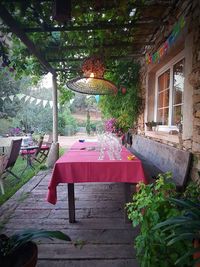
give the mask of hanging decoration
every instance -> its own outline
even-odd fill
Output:
[[[84,61],[81,67],[81,69],[83,73],[83,77],[78,77],[71,80],[67,82],[67,87],[72,90],[78,92],[85,94],[96,95],[103,95],[107,94],[116,93],[117,91],[117,87],[112,82],[105,79],[103,77],[105,70],[105,65],[101,57],[97,55],[93,55]]]
[[[10,95],[9,98],[12,102],[14,98],[14,95]]]
[[[122,94],[126,94],[127,89],[125,87],[121,87],[121,90]]]
[[[181,16],[179,20],[175,25],[173,28],[172,32],[165,42],[164,43],[159,49],[159,50],[152,54],[146,54],[145,59],[146,59],[146,63],[149,64],[154,63],[154,64],[160,61],[161,58],[166,54],[169,49],[174,43],[176,39],[177,39],[180,34],[180,33],[185,26],[186,22],[184,16]]]
[[[27,95],[20,93],[21,94],[12,95],[4,97],[0,97],[0,98],[3,102],[6,99],[8,99],[13,102],[15,97],[16,96],[21,102],[23,99],[24,103],[29,102],[30,104],[39,105],[41,104],[45,109],[48,103],[51,109],[53,106],[53,101],[47,100],[45,100],[37,98]],[[60,109],[60,105],[58,103],[58,109]]]
[[[24,102],[27,102],[30,98],[31,97],[27,95],[25,98]]]
[[[46,104],[47,106],[48,101],[49,100],[43,100],[43,106],[45,109]]]
[[[36,105],[38,105],[42,100],[41,99],[37,99],[36,101]]]
[[[95,95],[95,99],[97,103],[99,102],[100,98],[100,96],[99,95]]]

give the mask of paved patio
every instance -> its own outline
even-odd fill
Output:
[[[115,267],[135,267],[139,266],[135,258],[135,251],[133,247],[133,241],[138,232],[138,229],[133,229],[130,223],[125,223],[124,218],[124,184],[106,183],[75,184],[76,214],[77,223],[71,225],[68,220],[67,185],[63,184],[58,187],[58,193],[59,199],[55,206],[50,204],[46,201],[46,197],[48,185],[51,175],[51,170],[41,171],[26,184],[11,198],[0,207],[0,225],[4,229],[0,232],[11,234],[22,229],[33,228],[55,230],[60,230],[67,234],[71,237],[72,242],[65,242],[58,240],[51,241],[42,239],[39,245],[39,256],[38,267],[47,267],[45,266],[56,267],[68,266],[75,267],[98,267],[102,266]]]

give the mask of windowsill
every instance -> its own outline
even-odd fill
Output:
[[[166,132],[160,131],[145,131],[145,136],[150,137],[157,139],[166,141],[174,143],[179,143],[179,139],[177,134],[175,135],[170,134]]]

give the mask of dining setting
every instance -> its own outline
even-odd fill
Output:
[[[65,152],[55,163],[49,184],[48,189],[47,201],[50,203],[55,205],[59,199],[57,195],[57,186],[61,183],[67,183],[68,187],[69,223],[75,223],[75,202],[74,187],[76,183],[87,183],[100,182],[104,183],[108,182],[132,184],[136,184],[140,182],[147,183],[143,170],[141,161],[131,153],[126,147],[122,145],[121,139],[111,133],[106,132],[97,135],[97,139],[89,140],[91,139],[79,139],[72,145],[70,149]]]
[[[24,136],[19,136],[1,137],[0,140],[0,186],[2,194],[5,194],[4,184],[4,180],[5,180],[9,174],[19,182],[21,178],[27,169],[35,170],[34,164],[36,162],[41,164],[47,158],[51,144],[49,142],[48,144],[43,142],[43,136],[37,141],[33,139],[31,134],[28,134]],[[19,156],[26,162],[21,170],[17,174],[13,169],[17,160]]]

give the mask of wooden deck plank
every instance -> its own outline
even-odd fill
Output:
[[[99,260],[101,259],[95,260],[90,259],[92,260],[90,260],[65,260],[64,262],[60,260],[54,260],[56,261],[50,260],[39,260],[37,266],[38,267],[48,267],[46,266],[53,267],[97,267],[140,267],[135,259],[116,259],[112,260],[108,259]]]
[[[58,226],[58,225],[63,228],[70,229],[120,229],[128,229],[132,230],[132,228],[131,224],[125,224],[124,219],[124,218],[89,218],[77,220],[77,222],[72,224],[69,223],[68,219],[51,219],[39,220],[38,218],[30,219],[23,219],[25,218],[16,219],[13,215],[8,222],[6,226],[15,229],[23,229],[24,225],[29,228],[38,226],[42,227],[42,228],[50,226],[53,228],[54,226]],[[66,218],[68,214],[69,213],[66,213]]]
[[[124,212],[125,201],[124,188],[123,184],[118,183],[107,183],[75,184],[75,194],[76,216],[77,223],[71,225],[68,221],[67,184],[62,184],[58,186],[58,201],[56,205],[52,205],[47,202],[46,197],[51,173],[45,171],[33,178],[24,186],[8,201],[0,208],[0,220],[4,227],[3,233],[12,234],[26,228],[31,228],[53,230],[60,230],[67,234],[71,237],[72,241],[66,243],[59,240],[49,241],[48,239],[42,240],[39,246],[39,259],[37,267],[44,267],[48,266],[53,267],[93,267],[91,266],[100,267],[138,267],[133,246],[134,239],[138,233],[138,229],[133,229],[130,223],[125,223],[124,218],[125,210]],[[82,248],[73,246],[78,241],[84,244]]]
[[[50,254],[51,255],[51,259],[106,259],[119,259],[123,258],[127,259],[135,257],[134,252],[134,251],[130,245],[122,244],[124,245],[118,244],[113,245],[97,244],[86,244],[81,247],[75,247],[74,244],[58,244],[54,244],[48,243],[50,244],[40,244],[38,245],[39,251],[39,258],[42,259],[49,259]]]

